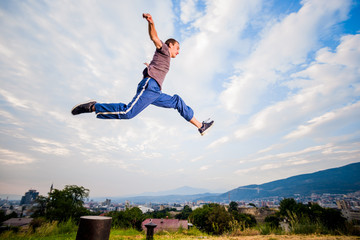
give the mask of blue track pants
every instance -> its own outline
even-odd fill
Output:
[[[129,104],[117,103],[95,103],[95,110],[97,118],[106,119],[130,119],[134,117],[143,110],[150,104],[160,107],[177,109],[181,116],[188,121],[192,119],[194,114],[192,109],[186,105],[184,101],[177,95],[172,96],[162,93],[158,84],[153,78],[147,77],[142,80],[138,85],[136,94],[132,100]]]

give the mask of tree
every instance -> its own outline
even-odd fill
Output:
[[[275,214],[276,215],[272,215],[265,217],[264,222],[265,220],[265,223],[269,224],[270,227],[274,228],[278,228],[280,225],[280,218]]]
[[[238,211],[238,203],[237,203],[233,201],[231,202],[230,202],[228,211],[230,212],[234,211]]]
[[[146,218],[155,218],[153,219],[158,218],[156,219],[165,218],[170,218],[170,211],[174,209],[166,208],[165,209],[157,211],[149,212],[148,212],[145,214]]]
[[[255,226],[257,222],[256,221],[255,217],[249,214],[240,213],[238,208],[238,204],[236,202],[232,201],[231,203],[230,201],[228,212],[230,213],[234,220],[238,221],[237,222],[242,224],[242,226],[246,228],[249,227]]]
[[[284,199],[280,202],[279,215],[280,218],[287,218],[292,219],[293,223],[298,224],[305,223],[309,221],[314,224],[320,223],[324,226],[329,230],[341,229],[345,226],[346,220],[345,218],[341,216],[341,212],[334,209],[324,208],[317,204],[313,204],[309,203],[310,204],[305,205],[301,203],[297,203],[294,199]]]
[[[288,214],[289,212],[298,213],[297,208],[298,210],[297,203],[294,199],[290,198],[292,199],[284,199],[280,202],[279,211],[281,216],[289,218]]]
[[[249,203],[248,205],[253,207],[256,208],[257,208],[255,204],[253,203]]]
[[[187,205],[185,205],[183,209],[180,213],[175,216],[176,219],[185,220],[187,220],[191,214],[192,213],[192,209]]]
[[[249,214],[241,213],[238,212],[240,211],[232,211],[231,214],[234,220],[235,220],[243,226],[242,230],[246,230],[244,229],[247,228],[255,226],[257,223],[257,222],[254,216]]]
[[[81,186],[81,187],[74,185],[68,185],[62,190],[54,189],[48,196],[45,211],[45,217],[51,221],[56,220],[61,221],[65,221],[71,218],[78,221],[81,216],[85,215],[89,215],[90,213],[83,205],[85,200],[89,195],[89,190]],[[42,207],[45,200],[45,197],[40,197],[38,202]],[[42,209],[40,207],[40,213],[42,213]]]
[[[230,223],[233,219],[230,213],[226,211],[225,207],[218,204],[209,204],[204,206],[193,211],[189,218],[193,224],[201,230],[211,234],[219,235],[229,230],[230,228]]]
[[[127,229],[128,228],[132,228],[136,229],[140,231],[142,230],[142,226],[141,225],[145,217],[140,209],[136,207],[134,207],[130,209],[128,208],[124,211],[117,212],[115,211],[109,213],[108,216],[112,217],[112,224],[115,228],[116,227]]]
[[[39,195],[35,200],[35,205],[34,203],[33,209],[35,210],[33,215],[31,216],[35,218],[38,217],[44,217],[46,212],[47,202],[48,204],[48,198],[47,198],[43,196]]]

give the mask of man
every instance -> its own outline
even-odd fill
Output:
[[[136,95],[129,104],[119,103],[98,103],[95,101],[89,101],[75,106],[72,110],[73,115],[90,112],[95,112],[97,117],[103,119],[130,119],[134,117],[143,110],[150,104],[160,107],[177,109],[181,116],[198,128],[201,135],[204,135],[209,128],[213,125],[214,121],[200,123],[194,116],[194,112],[190,107],[186,105],[182,98],[177,95],[172,96],[162,93],[161,88],[166,75],[170,67],[170,59],[176,57],[179,53],[180,45],[175,39],[168,39],[164,44],[159,38],[155,29],[154,22],[150,14],[143,14],[143,16],[148,22],[148,27],[149,35],[156,48],[156,50],[152,60],[143,71],[143,79],[138,85]]]

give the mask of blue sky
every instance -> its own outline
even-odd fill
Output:
[[[51,184],[60,189],[71,183],[88,188],[91,196],[119,196],[166,190],[186,186],[223,191],[250,184],[259,184],[296,175],[340,166],[360,161],[360,2],[347,0],[261,1],[218,0],[208,1],[185,0],[181,1],[79,1],[0,1],[0,113],[0,194],[22,194],[32,187],[45,196]],[[144,11],[152,14],[159,36],[163,41],[172,36],[180,41],[180,53],[171,63],[171,68],[163,85],[163,93],[178,94],[194,109],[196,118],[201,121],[211,118],[216,122],[208,135],[202,136],[174,110],[150,106],[133,120],[99,120],[92,114],[73,116],[69,112],[76,103],[91,99],[101,102],[129,102],[135,93],[145,62],[150,62],[155,48],[148,35],[147,22],[141,17]]]

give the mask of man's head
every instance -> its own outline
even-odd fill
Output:
[[[166,40],[165,44],[169,47],[170,56],[171,58],[175,58],[179,53],[180,47],[178,41],[175,40],[175,39],[169,38],[171,39]]]

